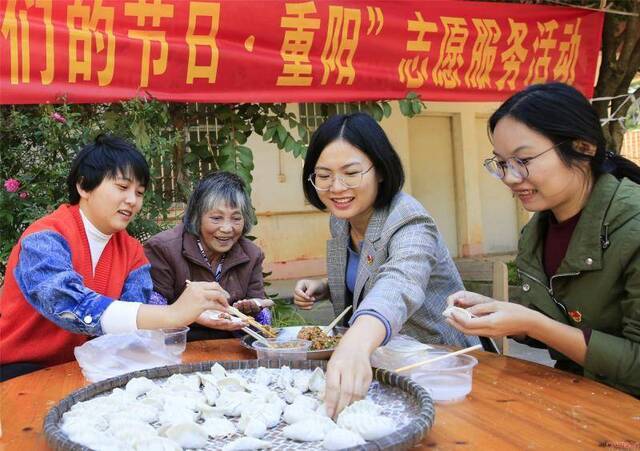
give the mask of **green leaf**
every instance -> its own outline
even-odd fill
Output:
[[[277,127],[277,131],[278,137],[280,142],[284,143],[286,141],[288,134],[286,129],[280,123]]]
[[[413,113],[418,114],[422,111],[422,105],[419,101],[416,101],[412,102],[412,109]]]
[[[277,127],[270,124],[267,128],[267,129],[263,136],[263,140],[266,141],[270,141],[273,137],[277,130]]]
[[[389,118],[392,112],[392,109],[389,103],[387,102],[383,102],[382,105],[384,117]]]
[[[403,100],[399,100],[399,104],[401,112],[404,116],[406,116],[411,117],[413,113],[411,105],[409,101],[402,99]]]

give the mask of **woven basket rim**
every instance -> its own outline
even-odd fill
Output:
[[[165,378],[177,373],[193,373],[197,371],[210,371],[211,366],[218,363],[228,370],[253,369],[261,366],[274,369],[286,365],[293,369],[314,369],[319,367],[326,371],[327,362],[323,360],[292,361],[288,360],[213,360],[165,366],[135,371],[101,381],[74,391],[51,408],[45,417],[43,426],[48,445],[53,449],[69,451],[83,451],[91,449],[70,440],[59,426],[62,415],[78,402],[87,400],[115,388],[124,387],[129,380],[135,377],[146,377],[150,379]],[[365,445],[349,448],[347,450],[399,450],[408,449],[419,443],[432,427],[435,420],[435,410],[433,400],[428,392],[409,378],[383,369],[373,368],[373,379],[390,386],[397,387],[406,392],[417,402],[420,412],[409,424],[389,435],[376,440],[367,441]]]

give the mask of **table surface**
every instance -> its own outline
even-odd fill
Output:
[[[463,446],[469,449],[560,449],[564,450],[601,448],[640,449],[640,400],[593,381],[544,366],[522,360],[481,352],[474,352],[479,361],[474,373],[472,393],[463,401],[452,404],[436,404],[436,423],[417,449],[449,449]],[[50,408],[73,391],[88,384],[82,375],[76,362],[69,362],[0,383],[0,416],[3,434],[0,440],[0,450],[34,450],[47,449],[43,428],[43,419]],[[237,339],[190,342],[183,357],[184,363],[206,360],[240,360],[256,358],[252,352],[240,346]]]

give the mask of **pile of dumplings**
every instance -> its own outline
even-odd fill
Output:
[[[311,370],[293,370],[286,365],[277,370],[260,367],[253,371],[250,378],[243,377],[239,371],[229,372],[216,363],[209,372],[199,372],[186,375],[176,373],[160,383],[144,377],[130,379],[124,389],[116,388],[108,395],[77,403],[63,415],[61,429],[73,441],[98,451],[107,450],[166,451],[203,448],[216,443],[208,441],[224,439],[227,443],[222,447],[223,451],[265,449],[276,445],[267,439],[268,431],[284,423],[278,434],[296,442],[321,442],[323,449],[336,450],[364,444],[366,440],[374,440],[394,432],[398,428],[394,420],[382,414],[382,408],[370,399],[361,400],[347,407],[338,417],[336,423],[326,415],[324,403],[325,375],[321,368]]]

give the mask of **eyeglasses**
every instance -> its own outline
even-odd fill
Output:
[[[556,144],[533,157],[525,158],[521,159],[517,157],[512,157],[505,160],[498,160],[497,156],[487,159],[483,163],[483,165],[488,172],[493,176],[501,180],[505,178],[508,169],[512,176],[517,179],[518,182],[521,182],[529,176],[528,164],[533,160],[565,143],[566,141]]]
[[[368,173],[375,166],[373,165],[365,171],[349,172],[345,174],[338,175],[328,172],[321,172],[319,173],[315,172],[309,175],[308,180],[314,187],[317,191],[328,191],[334,183],[336,179],[346,188],[357,188],[362,182],[364,174]]]

